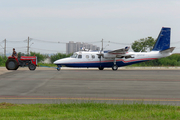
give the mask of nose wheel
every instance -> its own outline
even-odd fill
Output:
[[[57,67],[57,71],[60,71],[61,69],[61,67]]]

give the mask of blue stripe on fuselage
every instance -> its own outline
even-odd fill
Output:
[[[98,66],[105,67],[111,67],[115,64],[112,62],[108,62],[102,63],[104,62],[100,63],[101,62],[97,63],[72,63],[60,64],[65,66],[68,67],[100,67]],[[129,65],[141,62],[150,61],[148,60],[139,60],[141,61],[136,61],[125,63],[122,61],[117,61],[116,64],[118,67]]]

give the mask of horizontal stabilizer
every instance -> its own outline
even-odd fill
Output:
[[[171,53],[175,48],[176,47],[172,47],[170,48],[165,50],[159,51],[162,53]]]

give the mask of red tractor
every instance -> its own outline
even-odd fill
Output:
[[[35,56],[21,56],[21,58],[19,59],[15,57],[8,57],[8,60],[6,62],[6,68],[9,70],[16,70],[20,67],[18,66],[23,67],[28,66],[30,70],[35,70],[37,65],[37,57]]]

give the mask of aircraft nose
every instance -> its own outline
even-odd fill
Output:
[[[56,64],[58,63],[58,60],[57,60],[52,63]]]
[[[63,58],[65,59],[61,59],[54,61],[54,64],[58,65],[62,64],[61,65],[65,63],[69,62],[69,58]]]
[[[57,65],[58,64],[63,64],[64,63],[64,59],[61,59],[57,60],[53,63]]]

